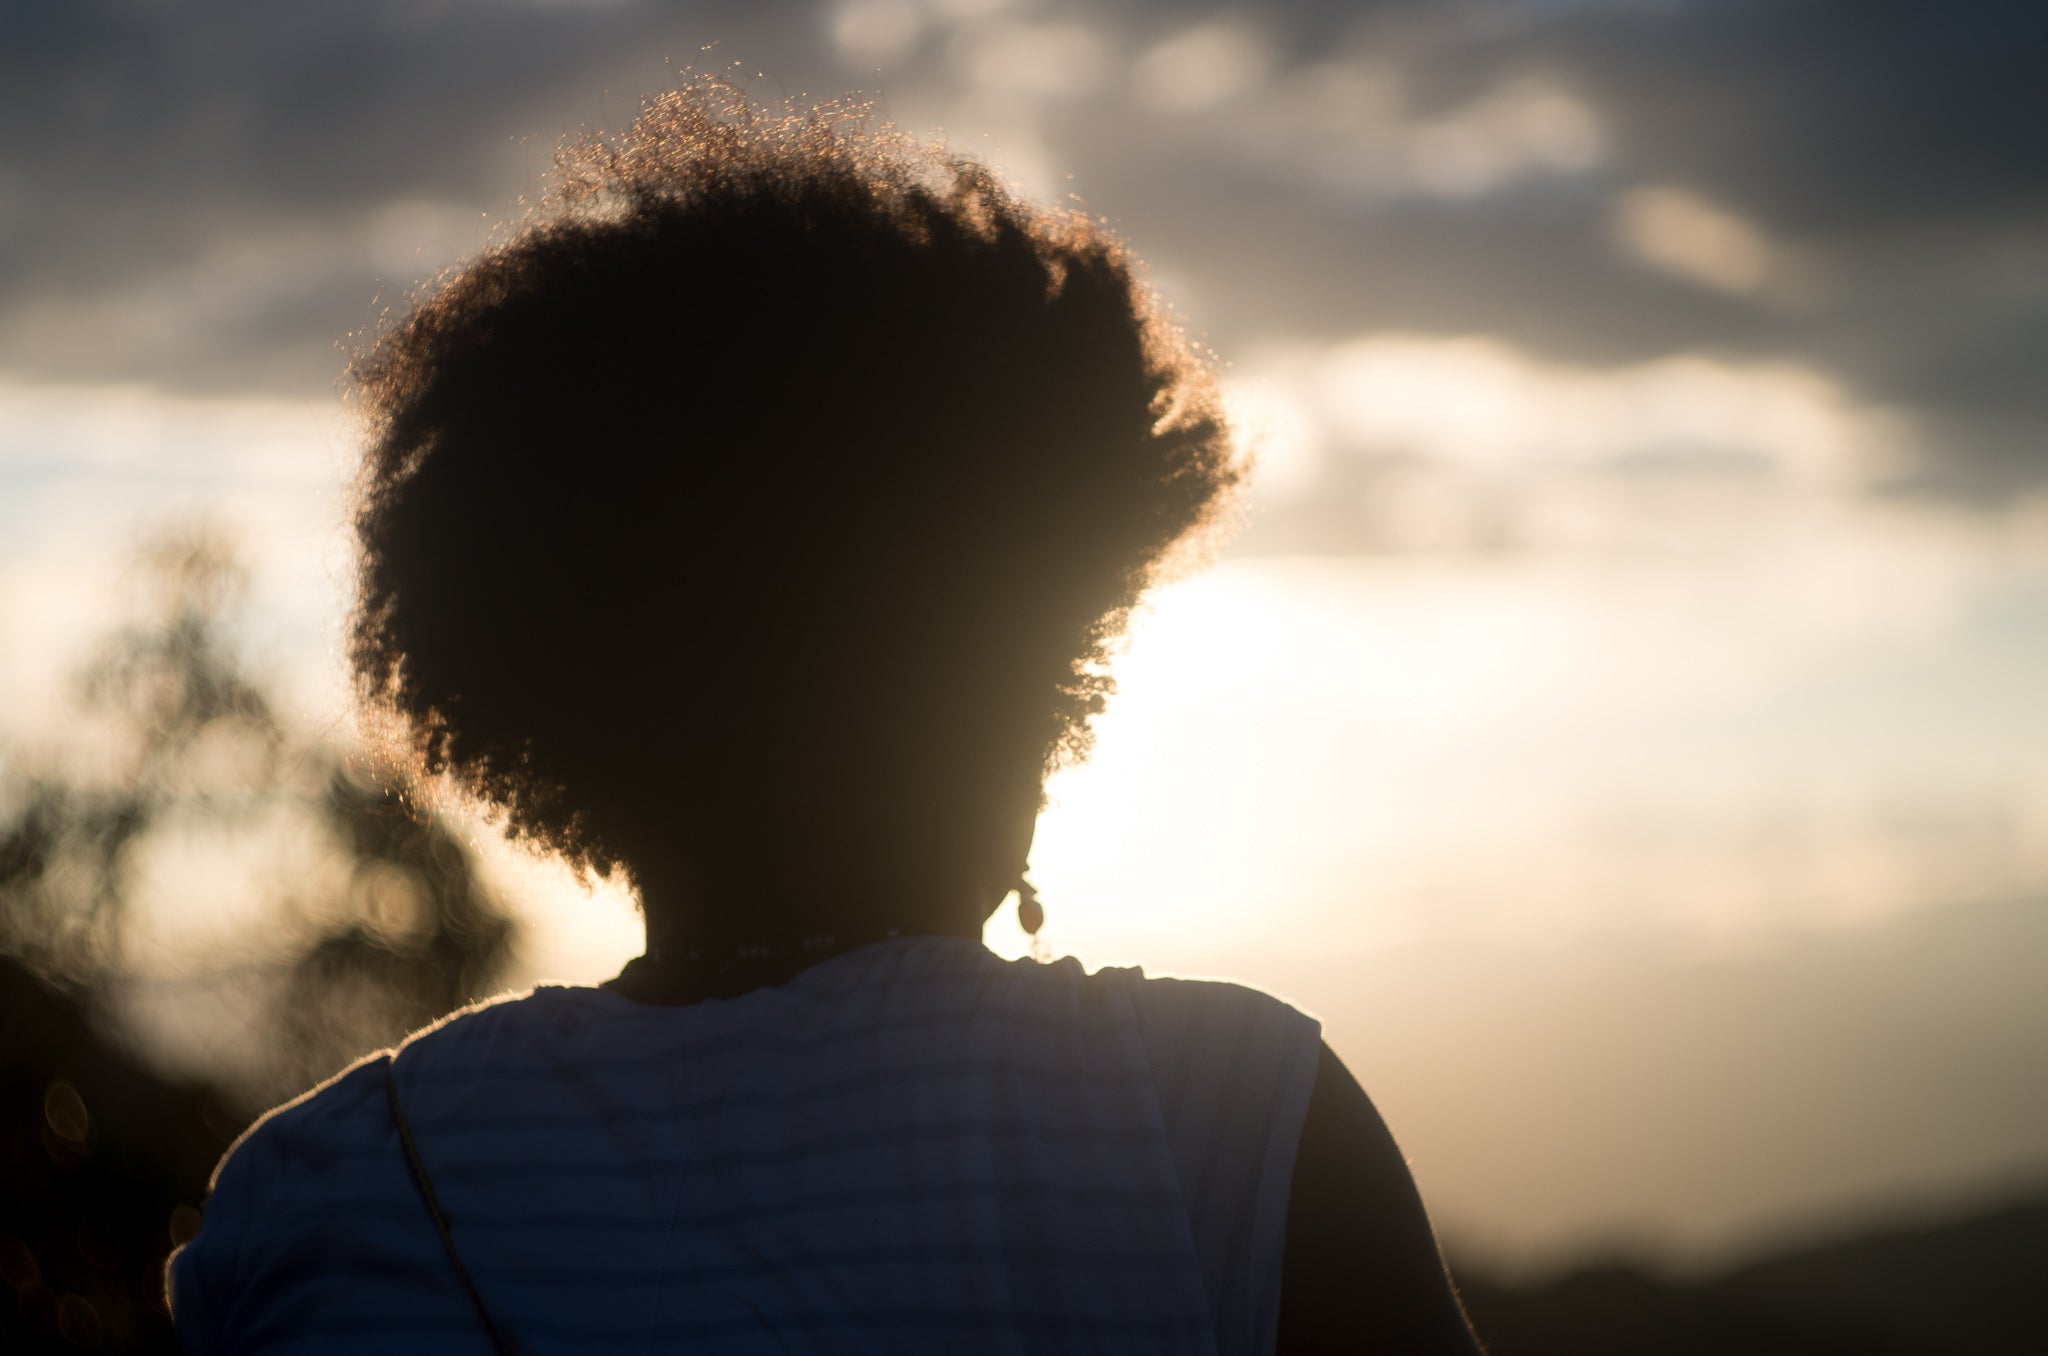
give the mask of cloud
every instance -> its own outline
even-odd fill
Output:
[[[1218,106],[1254,89],[1264,81],[1271,59],[1261,38],[1250,27],[1225,21],[1212,21],[1184,30],[1147,49],[1133,66],[1131,76],[1132,95],[1141,104],[1161,114],[1188,113]]]
[[[1614,203],[1613,231],[1623,247],[1642,262],[1704,287],[1746,295],[1786,284],[1786,266],[1771,243],[1752,224],[1682,189],[1644,186],[1621,195]]]
[[[834,43],[841,53],[851,58],[891,64],[908,55],[924,36],[926,27],[923,10],[912,0],[841,0],[832,9],[831,26]]]
[[[2048,176],[2040,168],[2037,128],[2048,124],[2048,87],[2038,77],[2043,34],[2038,7],[2006,0],[1931,13],[1908,3],[1682,4],[1615,16],[1584,11],[1531,37],[1522,59],[1546,63],[1616,117],[1633,186],[1671,184],[1753,226],[1765,240],[1795,249],[1826,277],[1828,301],[1780,324],[1775,342],[1797,347],[1879,398],[1939,411],[1947,427],[1924,483],[1950,490],[1973,484],[1996,491],[2048,477],[2048,386],[2021,375],[2048,365],[2048,228]]]
[[[1694,353],[1737,364],[1793,363],[1840,384],[1861,405],[1908,410],[1929,436],[1913,485],[1957,498],[1997,499],[2048,479],[2048,232],[2034,130],[2048,121],[2033,7],[2000,0],[1930,12],[1904,3],[1517,3],[1340,5],[1314,0],[1222,11],[1160,0],[1081,8],[984,0],[826,0],[813,6],[421,3],[387,0],[300,10],[242,0],[189,12],[115,4],[11,6],[0,24],[0,112],[18,129],[0,151],[0,370],[28,380],[114,380],[204,390],[328,393],[343,360],[334,345],[453,254],[533,188],[563,130],[618,125],[680,65],[731,61],[767,96],[870,86],[916,132],[943,125],[967,149],[995,145],[1035,193],[1077,189],[1188,289],[1211,340],[1228,354],[1286,340],[1341,342],[1363,333],[1488,337],[1549,363],[1621,369]]]
[[[1101,35],[1085,22],[1004,22],[964,30],[951,45],[951,62],[962,85],[966,89],[1003,93],[1039,100],[1066,101],[1092,95],[1102,88],[1111,75],[1110,53]]]
[[[1849,240],[1978,227],[2048,203],[2048,179],[2040,173],[2035,132],[2048,112],[2048,93],[2037,78],[2041,44],[2040,11],[2023,0],[1994,0],[1934,15],[1907,0],[1811,0],[1797,4],[1742,0],[1736,3],[1647,6],[1608,12],[1584,9],[1531,35],[1518,59],[1553,64],[1604,106],[1629,110],[1628,137],[1636,158],[1683,182],[1700,184],[1779,232],[1807,239]]]
[[[1927,433],[1919,465],[1895,486],[1990,502],[2048,480],[2048,388],[2034,377],[2048,362],[2048,186],[2030,130],[2048,121],[2048,93],[2032,73],[2039,16],[2029,7],[2002,3],[1930,15],[1896,5],[1591,3],[1570,5],[1374,6],[1334,29],[1313,6],[1263,12],[1278,61],[1260,96],[1209,116],[1146,124],[1143,151],[1111,138],[1089,143],[1083,182],[1145,185],[1126,217],[1141,245],[1169,256],[1174,273],[1209,280],[1220,331],[1342,333],[1369,329],[1491,335],[1552,360],[1622,366],[1688,351],[1809,366],[1846,385],[1864,404],[1911,409]]]
[[[1249,553],[1350,550],[1386,554],[1473,551],[1653,552],[1756,516],[1827,498],[1890,475],[1912,444],[1912,430],[1895,416],[1858,405],[1836,382],[1793,363],[1737,363],[1705,354],[1679,355],[1624,367],[1601,368],[1545,363],[1489,338],[1369,334],[1329,346],[1261,353],[1232,380],[1233,405],[1252,439],[1277,458],[1277,475],[1257,481],[1258,509],[1240,549]]]
[[[0,370],[37,379],[138,381],[192,389],[328,393],[340,364],[333,341],[370,321],[379,298],[403,294],[415,275],[379,276],[395,254],[389,213],[408,204],[470,204],[507,213],[547,167],[558,135],[629,116],[643,94],[672,81],[665,62],[723,64],[701,44],[724,35],[742,46],[768,23],[737,3],[696,4],[686,12],[648,5],[417,4],[386,0],[292,12],[248,0],[190,10],[114,3],[10,6],[0,16],[0,117],[11,130],[0,157]],[[778,45],[802,61],[816,44],[810,37]]]

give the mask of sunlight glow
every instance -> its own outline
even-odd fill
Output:
[[[1236,561],[1168,590],[1139,624],[1093,761],[1056,779],[1034,859],[1055,946],[1097,962],[1256,953],[1270,957],[1368,951],[1423,937],[1503,938],[1650,929],[1711,941],[1885,917],[1934,900],[1989,896],[2037,884],[2048,849],[2048,788],[2028,751],[2048,747],[2048,720],[2017,678],[1987,690],[1979,678],[2000,639],[1972,631],[1967,601],[1992,571],[1991,557],[1872,521],[1826,528],[1827,546],[1802,546],[1806,529],[1788,518],[1777,546],[1758,559],[1610,574],[1595,562],[1504,570],[1481,563],[1405,568],[1328,561]],[[1870,672],[1845,689],[1838,673],[1852,658]],[[1928,672],[1918,655],[1950,654],[1951,672]]]
[[[1302,400],[1271,374],[1254,379],[1233,376],[1224,383],[1225,408],[1235,435],[1253,459],[1260,494],[1269,498],[1290,498],[1305,492],[1315,483],[1324,453],[1322,432]]]

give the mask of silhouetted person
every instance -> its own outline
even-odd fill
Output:
[[[590,873],[630,878],[645,911],[647,952],[601,989],[547,986],[462,1013],[266,1117],[223,1162],[203,1229],[172,1266],[174,1313],[193,1349],[1262,1352],[1268,1349],[1474,1351],[1407,1170],[1375,1111],[1304,1015],[1251,988],[998,959],[979,943],[985,919],[1021,881],[1048,770],[1084,754],[1108,647],[1146,586],[1205,537],[1241,477],[1206,363],[1134,282],[1125,248],[1089,221],[1015,201],[983,168],[823,114],[776,117],[700,85],[653,103],[627,136],[573,151],[547,202],[519,234],[451,277],[372,347],[355,372],[370,432],[359,497],[360,581],[351,652],[368,700],[422,767],[494,809],[512,834]]]

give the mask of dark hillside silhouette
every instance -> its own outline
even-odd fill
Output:
[[[195,1227],[211,1169],[247,1119],[216,1088],[162,1078],[113,1039],[79,999],[54,988],[16,960],[0,956],[0,1177],[0,1278],[12,1292],[12,1303],[0,1304],[0,1351],[72,1346],[114,1351],[177,1349],[160,1288],[163,1259]]]
[[[1461,1270],[1462,1291],[1469,1313],[1493,1356],[1649,1356],[1733,1356],[1915,1356],[2048,1350],[2048,1308],[2041,1300],[2042,1279],[2048,1276],[2048,1195],[1985,1213],[1932,1224],[1899,1225],[1790,1248],[1697,1284],[1670,1281],[1630,1264],[1580,1268],[1548,1283],[1513,1288]]]
[[[1889,1342],[1915,1352],[2048,1350],[2048,1200],[2034,1200],[1959,1221],[1894,1230],[1820,1244],[1775,1256],[1732,1273],[1716,1287],[1729,1295],[1858,1334],[1867,1343]]]

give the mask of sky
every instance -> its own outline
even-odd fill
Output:
[[[1979,1199],[2048,1178],[2048,1007],[2029,971],[2048,934],[2048,351],[2047,17],[2022,2],[1933,7],[1880,0],[1502,0],[1240,6],[1004,0],[844,0],[832,4],[365,0],[318,6],[21,2],[0,18],[0,730],[23,748],[59,728],[66,666],[91,636],[137,532],[197,512],[233,526],[257,571],[250,644],[309,731],[344,723],[336,640],[348,560],[340,515],[354,442],[338,386],[351,342],[536,193],[564,132],[615,130],[684,70],[727,70],[763,99],[867,93],[902,127],[988,159],[1033,198],[1086,205],[1130,238],[1159,290],[1222,357],[1229,404],[1262,458],[1243,532],[1210,571],[1164,591],[1135,628],[1093,762],[1057,779],[1033,860],[1053,946],[1087,961],[1258,982],[1312,1010],[1390,1117],[1449,1237],[1512,1261],[1620,1241],[1694,1258],[1823,1221]],[[595,980],[632,952],[630,912],[508,858],[505,877],[534,902],[537,972]],[[1004,915],[989,942],[1015,955],[1024,941]]]

